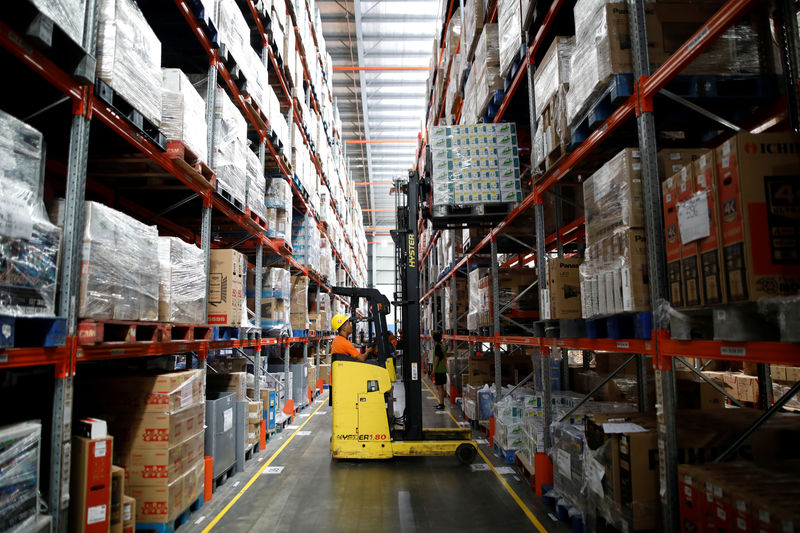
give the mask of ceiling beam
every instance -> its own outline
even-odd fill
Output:
[[[399,34],[393,35],[380,33],[372,34],[362,34],[359,38],[359,42],[377,42],[381,41],[388,42],[428,41],[433,41],[436,35],[435,33],[415,34]],[[346,41],[351,37],[345,33],[329,33],[324,35],[327,44],[328,41]],[[359,18],[358,13],[355,18]],[[373,57],[370,52],[370,57]]]
[[[333,71],[428,71],[430,67],[424,66],[355,66],[351,65],[349,66],[333,66]]]
[[[435,21],[435,18],[427,14],[375,14],[362,16],[362,23],[395,23],[428,22]],[[346,23],[345,16],[330,15],[322,15],[322,23]]]

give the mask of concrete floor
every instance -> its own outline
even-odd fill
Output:
[[[233,477],[215,493],[213,499],[178,529],[178,533],[207,531],[213,524],[213,530],[227,533],[257,531],[296,532],[365,532],[388,531],[410,532],[485,531],[568,531],[567,525],[552,520],[525,481],[515,473],[497,474],[490,469],[477,471],[474,466],[486,463],[486,458],[497,468],[505,466],[486,444],[480,444],[481,451],[472,467],[462,465],[454,458],[398,458],[386,461],[332,461],[329,452],[331,415],[326,392],[294,420],[294,427],[286,430],[268,442],[267,448],[248,464],[246,471]],[[427,387],[423,387],[424,427],[456,427],[456,421],[446,412],[436,413],[431,383],[426,379]],[[448,409],[458,421],[464,418],[448,405]],[[531,511],[533,520],[523,511],[521,504]],[[238,494],[238,499],[231,507],[227,506]],[[267,467],[262,474],[257,473],[266,463]],[[519,504],[510,491],[516,493]]]

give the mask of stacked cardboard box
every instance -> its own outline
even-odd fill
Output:
[[[483,27],[483,31],[478,40],[474,59],[464,89],[464,97],[465,101],[462,116],[461,124],[469,124],[477,122],[483,116],[490,101],[494,97],[495,91],[504,89],[504,80],[500,73],[500,62],[498,28],[498,24],[488,24]]]
[[[242,310],[244,291],[244,283],[246,260],[243,254],[231,249],[215,249],[211,251],[209,279],[208,323],[217,326],[229,326],[238,327],[241,323]]]
[[[587,247],[584,261],[579,270],[581,278],[582,314],[584,318],[627,312],[647,311],[650,307],[642,192],[640,152],[636,149],[628,148],[619,153],[584,182],[583,190],[586,216],[586,239]]]
[[[660,518],[658,442],[655,416],[636,413],[623,415],[590,414],[586,421],[586,443],[602,475],[594,482],[588,494],[589,504],[597,509],[597,514],[618,527],[626,527],[631,530],[657,529]],[[761,414],[758,410],[744,409],[714,409],[699,411],[679,411],[676,416],[678,423],[678,462],[684,464],[701,464],[712,461]],[[800,436],[794,415],[784,414],[771,419],[740,448],[732,459],[751,461],[760,466],[783,465],[786,461],[797,457],[797,442]],[[774,442],[781,442],[782,446],[775,448]]]
[[[247,401],[247,373],[243,371],[241,372],[235,372],[216,374],[208,374],[206,377],[207,385],[209,392],[228,393],[232,393],[236,396],[235,401]]]
[[[545,288],[540,291],[541,309],[540,318],[545,319],[569,319],[581,317],[581,299],[579,268],[582,262],[580,258],[567,258],[561,257],[549,260],[547,264],[547,283]]]
[[[303,275],[295,275],[291,277],[291,301],[290,299],[291,323],[292,329],[301,330],[305,330],[309,329],[308,311],[308,289],[309,279]]]
[[[115,462],[126,468],[126,493],[136,499],[136,521],[148,523],[168,522],[189,506],[201,492],[204,467],[204,399],[203,372],[198,370],[162,374],[119,377],[92,378],[81,386],[82,395],[78,399],[81,410],[101,414],[108,422],[109,431],[115,436],[114,454]]]
[[[260,441],[261,423],[263,419],[263,411],[264,407],[263,400],[248,401],[247,437],[247,442],[248,446],[258,443]]]
[[[148,226],[116,210],[95,202],[85,202],[83,245],[78,311],[80,318],[127,320],[157,320],[159,315],[159,274],[158,233],[155,226]]]
[[[795,506],[800,495],[797,482],[800,476],[796,465],[775,469],[760,468],[744,462],[698,465],[681,465],[677,474],[680,488],[680,518],[682,531],[792,531],[800,527],[800,514]]]

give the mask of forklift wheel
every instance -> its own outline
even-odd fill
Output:
[[[455,454],[458,460],[463,464],[471,464],[477,455],[477,451],[473,444],[462,444],[457,447]]]

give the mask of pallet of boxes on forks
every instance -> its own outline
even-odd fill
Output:
[[[202,493],[204,465],[204,423],[205,417],[203,372],[198,369],[171,373],[117,377],[91,377],[81,384],[81,393],[77,398],[78,409],[82,412],[102,413],[102,417],[108,421],[109,432],[114,436],[114,461],[126,469],[127,477],[125,485],[127,494],[136,499],[136,523],[168,523],[192,505]]]

